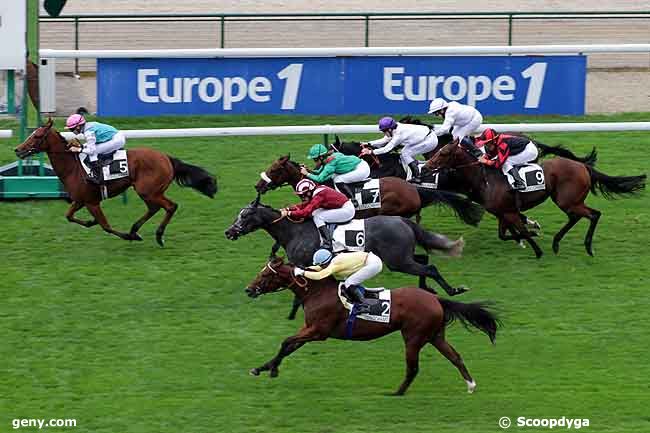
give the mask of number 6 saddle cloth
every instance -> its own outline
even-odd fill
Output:
[[[391,301],[391,291],[382,287],[380,288],[365,288],[365,292],[364,296],[370,308],[369,313],[358,315],[357,318],[369,321],[384,323],[390,323]],[[340,283],[338,289],[338,295],[344,307],[349,311],[351,311],[353,305],[345,295],[343,289],[343,283]]]
[[[99,159],[104,181],[109,181],[123,178],[129,176],[127,153],[123,148],[111,153],[99,155]],[[83,153],[79,155],[81,164],[87,175],[90,175],[90,168],[88,165],[88,156]]]
[[[353,219],[352,221],[346,224],[341,224],[336,227],[333,233],[332,239],[333,241],[333,252],[350,251],[361,252],[365,251],[365,220],[361,219]]]

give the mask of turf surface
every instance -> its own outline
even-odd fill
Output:
[[[580,222],[563,240],[559,256],[552,255],[551,240],[566,218],[550,201],[527,214],[543,223],[540,245],[547,255],[537,261],[530,250],[497,240],[495,219],[487,215],[478,229],[464,226],[443,210],[425,210],[424,227],[456,237],[463,235],[467,243],[463,259],[434,258],[449,282],[473,287],[461,300],[496,300],[504,325],[493,348],[486,337],[454,325],[447,334],[478,383],[477,393],[468,396],[458,371],[431,347],[422,350],[420,374],[404,398],[386,397],[398,386],[404,375],[403,346],[399,333],[371,343],[331,341],[309,344],[284,361],[279,378],[249,377],[247,370],[273,357],[282,339],[292,334],[301,323],[286,321],[291,296],[285,293],[249,300],[242,290],[264,263],[272,242],[263,231],[231,243],[222,235],[240,208],[254,197],[253,185],[262,169],[283,152],[303,161],[308,147],[321,138],[314,136],[288,136],[147,140],[130,140],[129,146],[152,146],[217,173],[220,189],[215,201],[174,185],[168,193],[181,207],[168,228],[165,249],[156,246],[153,235],[162,213],[140,229],[145,242],[128,243],[104,233],[98,227],[87,229],[65,222],[65,201],[0,202],[1,273],[0,298],[0,431],[10,431],[15,418],[76,418],[78,427],[54,431],[207,433],[218,432],[437,432],[497,432],[499,417],[589,418],[589,432],[649,432],[648,397],[650,316],[648,312],[650,216],[647,195],[613,202],[591,195],[587,204],[604,212],[594,239],[595,258],[586,255],[582,244],[588,223]],[[599,151],[598,169],[613,176],[649,172],[647,133],[533,134],[545,143],[565,143],[580,155],[596,145]],[[224,116],[188,118],[104,119],[123,129],[375,122],[373,117]],[[145,209],[132,190],[126,207],[119,199],[103,204],[112,226],[126,231]],[[373,283],[390,287],[411,285],[415,278],[386,271]],[[646,113],[614,116],[590,116],[576,120],[601,121],[649,120]],[[286,189],[266,195],[265,201],[278,207],[294,200]],[[12,162],[15,141],[1,140],[0,163]],[[489,122],[558,120],[551,118],[489,118]],[[0,130],[16,124],[0,119]]]

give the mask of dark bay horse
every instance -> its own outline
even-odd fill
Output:
[[[70,152],[66,139],[53,127],[51,118],[45,125],[39,128],[14,150],[20,159],[41,152],[46,152],[54,170],[61,181],[72,202],[66,214],[67,220],[90,228],[98,223],[104,230],[125,240],[136,241],[142,240],[138,232],[141,226],[158,212],[161,208],[166,211],[166,215],[156,231],[156,239],[160,246],[164,246],[164,231],[179,206],[163,194],[174,179],[180,186],[188,186],[213,199],[217,189],[216,179],[203,169],[189,164],[155,150],[145,148],[131,149],[127,151],[128,159],[129,177],[108,182],[106,186],[109,197],[114,197],[132,186],[147,206],[147,212],[133,224],[129,233],[125,233],[114,230],[103,213],[100,205],[101,199],[100,186],[87,182],[85,174],[77,154]],[[94,218],[86,221],[75,218],[74,214],[84,206]]]
[[[376,215],[391,215],[409,217],[419,214],[421,209],[432,204],[438,204],[450,207],[462,221],[469,225],[478,225],[484,212],[483,208],[464,197],[454,193],[423,188],[419,188],[415,185],[397,177],[387,177],[379,179],[381,195],[381,208],[361,210],[356,211],[356,218],[364,218]],[[278,158],[264,173],[264,176],[254,185],[258,193],[263,194],[268,191],[286,185],[293,187],[304,177],[300,171],[300,165],[291,160],[289,155]]]
[[[559,243],[569,230],[583,217],[589,220],[590,224],[584,242],[587,253],[593,255],[592,240],[601,212],[585,205],[585,200],[590,191],[596,195],[598,188],[606,199],[613,199],[617,195],[635,195],[645,187],[646,175],[632,176],[609,176],[582,162],[559,157],[542,162],[546,186],[546,190],[522,193],[512,191],[505,177],[500,170],[480,165],[465,147],[456,143],[448,143],[427,162],[427,166],[433,170],[444,168],[455,170],[459,189],[463,190],[475,201],[482,204],[486,210],[496,216],[499,222],[499,237],[503,240],[526,240],[531,246],[538,258],[543,254],[523,220],[520,212],[535,207],[550,197],[557,206],[567,214],[569,220],[553,238],[553,251],[557,254],[559,250]],[[513,237],[506,236],[506,230],[513,231]]]
[[[391,290],[392,303],[389,323],[379,323],[357,319],[348,338],[358,341],[372,340],[400,330],[405,343],[406,377],[393,395],[403,395],[418,374],[420,350],[429,342],[458,369],[466,383],[468,392],[473,393],[476,387],[476,383],[466,368],[460,354],[445,340],[445,328],[457,318],[467,327],[471,325],[485,333],[494,344],[499,323],[498,318],[481,303],[461,303],[440,298],[419,288],[407,287]],[[268,263],[246,289],[247,294],[254,298],[266,293],[276,292],[284,288],[292,290],[304,303],[305,323],[298,333],[284,340],[277,355],[261,366],[250,371],[255,377],[264,371],[269,371],[271,377],[278,377],[281,361],[308,342],[325,340],[329,338],[346,339],[348,312],[343,306],[337,294],[338,282],[331,277],[318,281],[293,276],[294,265],[284,264],[282,259],[278,258]]]
[[[463,293],[469,289],[462,286],[457,288],[450,286],[434,265],[423,265],[414,259],[415,248],[418,244],[428,251],[436,250],[448,255],[459,256],[465,243],[462,239],[453,242],[445,236],[428,232],[412,221],[403,217],[379,215],[365,219],[365,250],[370,251],[380,257],[390,270],[420,276],[432,278],[451,296]],[[313,254],[320,246],[320,236],[312,220],[293,222],[287,218],[281,218],[280,212],[268,206],[259,203],[259,198],[242,209],[234,222],[225,232],[226,238],[233,240],[259,229],[265,230],[277,243],[283,247],[292,262],[304,267],[311,266]]]

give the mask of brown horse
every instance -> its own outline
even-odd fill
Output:
[[[644,188],[646,175],[632,176],[609,176],[582,162],[559,157],[542,162],[546,186],[545,190],[522,193],[513,191],[500,170],[480,165],[474,156],[463,146],[453,142],[446,145],[427,162],[427,167],[431,169],[449,168],[455,172],[454,178],[460,190],[464,190],[474,201],[483,205],[487,211],[496,216],[499,222],[499,237],[503,240],[526,240],[531,246],[538,258],[543,254],[533,237],[535,233],[530,232],[520,212],[535,207],[550,197],[557,206],[567,214],[569,220],[553,238],[553,251],[557,254],[559,250],[559,243],[569,230],[583,217],[588,219],[590,223],[584,242],[587,253],[593,256],[592,240],[601,212],[585,205],[585,200],[590,191],[595,194],[597,187],[605,198],[612,199],[617,195],[634,195]],[[506,235],[507,229],[513,233],[512,237]]]
[[[156,239],[160,246],[164,245],[164,231],[177,209],[178,205],[165,196],[165,192],[174,179],[180,186],[189,186],[212,198],[217,190],[216,179],[201,168],[188,164],[152,149],[140,148],[127,150],[129,173],[128,177],[108,182],[106,186],[109,197],[114,197],[132,186],[147,206],[147,212],[133,224],[129,233],[124,233],[114,230],[108,222],[100,207],[101,197],[100,186],[88,182],[77,154],[70,151],[66,139],[52,126],[53,122],[50,118],[45,125],[39,128],[14,150],[19,159],[41,152],[46,152],[54,170],[61,181],[72,202],[66,214],[67,220],[89,228],[98,224],[107,232],[126,240],[142,241],[138,231],[143,224],[152,217],[162,208],[166,211],[166,215],[156,231]],[[86,221],[75,218],[74,214],[85,206],[94,219]]]
[[[440,191],[419,187],[400,178],[394,177],[384,177],[379,180],[381,195],[381,208],[357,210],[355,218],[365,218],[377,215],[385,215],[409,217],[416,215],[419,223],[420,209],[433,204],[440,204],[451,207],[459,218],[467,224],[476,226],[480,221],[484,212],[483,208],[462,196],[457,194],[444,191]],[[289,155],[278,158],[264,173],[262,177],[255,186],[258,193],[262,194],[268,191],[288,184],[293,187],[304,177],[301,173],[299,164],[291,160]]]
[[[266,265],[245,291],[254,298],[262,294],[276,292],[286,287],[304,302],[305,323],[298,333],[284,340],[278,354],[268,362],[249,372],[257,377],[262,371],[270,371],[270,377],[276,377],[279,373],[279,366],[283,359],[308,342],[325,340],[330,337],[339,339],[372,340],[399,330],[402,334],[406,350],[406,377],[394,395],[403,395],[418,373],[420,351],[427,343],[431,344],[457,368],[467,384],[469,394],[475,390],[476,383],[470,375],[460,356],[445,339],[445,327],[457,318],[466,326],[471,325],[484,332],[494,344],[499,321],[482,303],[463,303],[442,299],[419,288],[409,287],[392,290],[389,323],[372,322],[358,319],[350,331],[347,324],[349,313],[342,304],[338,296],[338,282],[331,277],[318,281],[293,276],[294,265],[284,264],[282,258],[276,258]]]

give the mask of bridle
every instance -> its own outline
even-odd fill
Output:
[[[279,288],[272,293],[283,291],[291,288],[295,286],[299,287],[299,288],[308,290],[308,283],[307,279],[303,276],[296,277],[293,272],[289,272],[289,277],[290,275],[292,281],[287,285]],[[285,276],[280,273],[276,268],[275,270],[269,261],[262,270],[263,271],[267,269],[274,274],[284,278]],[[254,287],[258,293],[262,294],[263,292],[259,285],[255,285]],[[298,280],[299,277],[302,281]]]

